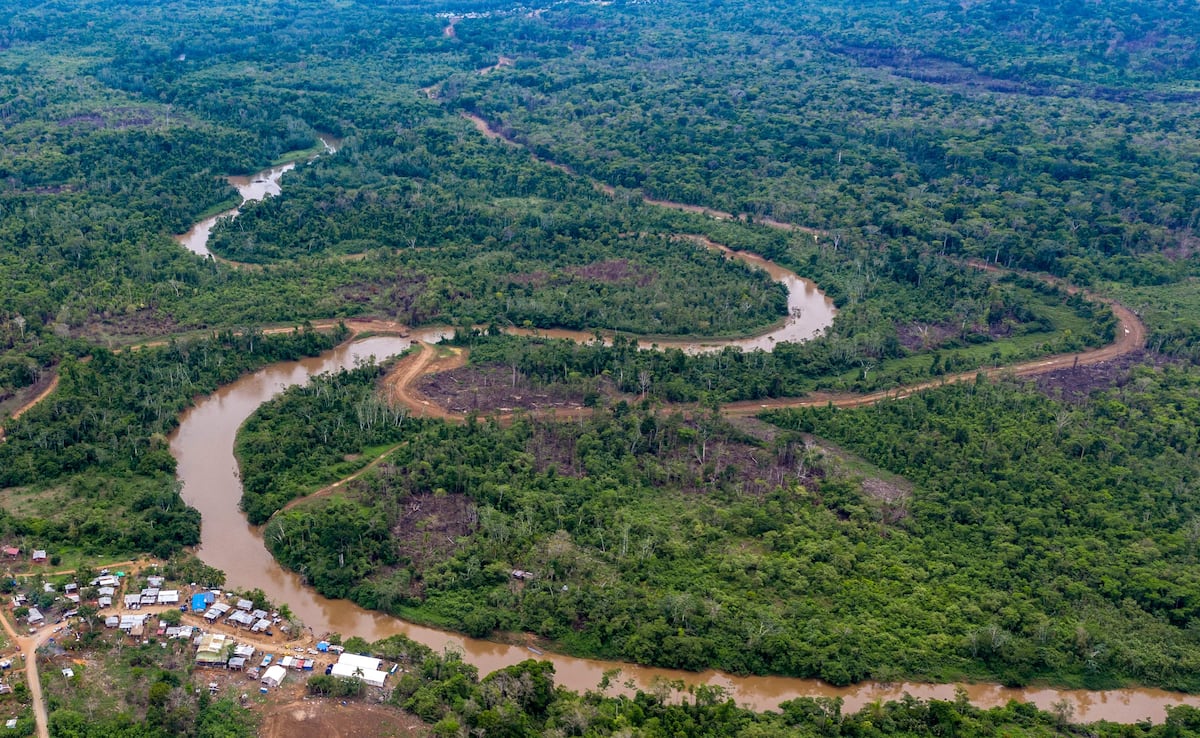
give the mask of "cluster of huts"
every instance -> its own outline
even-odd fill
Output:
[[[279,687],[284,681],[289,671],[311,672],[315,666],[314,659],[303,656],[284,655],[277,660],[270,654],[264,654],[257,666],[247,667],[255,653],[255,648],[247,644],[238,644],[234,637],[219,633],[207,633],[194,639],[197,647],[196,665],[201,667],[246,670],[251,677],[259,678],[263,689]],[[383,687],[389,672],[382,669],[382,660],[375,658],[347,653],[340,647],[323,641],[318,646],[319,651],[339,654],[338,661],[326,668],[326,674],[347,678],[356,678],[371,686]]]
[[[377,658],[341,652],[337,662],[327,668],[326,673],[337,677],[358,679],[371,686],[382,688],[389,673],[381,668],[382,660]],[[261,680],[264,687],[278,687],[286,676],[288,669],[311,671],[313,662],[309,659],[286,656],[274,665],[266,666],[272,658],[268,656],[264,658],[263,665],[266,669]]]
[[[232,608],[229,604],[215,601],[215,595],[209,592],[195,594],[192,599],[192,610],[212,624],[225,616],[227,623],[238,626],[256,633],[261,632],[271,635],[271,627],[277,620],[278,616],[270,614],[262,609],[255,609],[251,600],[239,599]]]
[[[32,628],[38,628],[46,622],[46,615],[36,606],[30,606],[25,616],[27,624]],[[63,589],[63,597],[70,602],[72,606],[77,605],[81,602],[78,584],[74,583],[67,583]],[[13,607],[25,606],[29,600],[24,594],[18,593],[12,599]],[[43,583],[43,593],[57,593],[56,585],[49,583]],[[77,614],[77,609],[68,609],[63,614],[63,618],[72,617]]]
[[[44,549],[34,549],[31,554],[31,561],[34,563],[46,563],[49,559],[48,552]],[[22,550],[18,547],[9,545],[4,547],[0,550],[7,559],[15,559],[20,557]]]

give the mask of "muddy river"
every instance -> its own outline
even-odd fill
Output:
[[[421,626],[365,610],[349,602],[324,599],[275,562],[265,547],[261,529],[249,525],[239,509],[241,487],[233,447],[237,429],[256,408],[288,387],[306,382],[310,376],[349,367],[370,355],[381,359],[403,352],[414,340],[433,341],[450,334],[448,329],[415,330],[410,337],[376,336],[346,344],[315,358],[273,365],[219,389],[185,413],[170,440],[186,502],[201,511],[203,523],[199,558],[227,573],[229,587],[263,589],[272,600],[286,603],[315,633],[337,632],[373,640],[400,632],[435,649],[456,649],[483,674],[534,657],[554,663],[557,683],[579,691],[596,688],[606,670],[621,668],[620,683],[630,679],[638,688],[647,689],[659,678],[724,687],[739,704],[761,710],[776,708],[780,702],[800,696],[843,697],[846,709],[854,711],[876,700],[900,699],[905,693],[920,698],[954,699],[957,684],[867,683],[837,689],[819,681],[779,677],[737,677],[714,671],[696,673],[540,653],[523,646],[484,641]],[[1163,720],[1166,706],[1186,704],[1200,707],[1200,698],[1152,689],[1094,691],[1042,689],[1012,689],[986,684],[962,685],[974,704],[985,707],[1004,704],[1011,700],[1027,701],[1047,710],[1063,699],[1074,708],[1074,720],[1132,722],[1143,719]],[[826,329],[834,316],[833,304],[811,284],[789,271],[752,254],[735,255],[765,269],[789,288],[789,316],[767,333],[746,339],[708,342],[667,340],[644,342],[696,352],[718,350],[726,345],[769,349],[776,341],[808,339]],[[279,178],[295,164],[287,164],[234,182],[246,201],[278,193]],[[180,240],[190,251],[207,256],[207,235],[218,218],[237,215],[235,209],[202,222]],[[540,331],[545,334],[588,340],[592,334],[564,331]]]
[[[837,689],[818,681],[776,677],[737,677],[715,672],[694,673],[547,654],[537,655],[525,647],[478,640],[415,625],[363,609],[349,602],[324,599],[302,583],[298,576],[279,567],[264,546],[261,529],[249,525],[237,507],[242,492],[232,445],[238,428],[257,407],[290,386],[303,383],[314,374],[352,366],[355,360],[373,355],[381,358],[403,352],[414,340],[437,340],[439,331],[417,331],[409,338],[378,336],[347,344],[316,358],[274,365],[241,379],[208,396],[184,414],[170,442],[183,486],[183,498],[202,513],[202,541],[197,555],[208,564],[226,570],[230,587],[263,589],[274,601],[289,603],[295,613],[318,634],[328,631],[359,635],[370,640],[400,632],[435,649],[456,648],[483,673],[533,657],[553,661],[558,683],[577,691],[596,687],[606,669],[620,667],[622,682],[631,677],[640,688],[648,688],[657,677],[725,687],[739,704],[767,710],[798,696],[841,696],[852,711],[877,700],[899,699],[906,693],[922,698],[954,699],[956,684],[867,683]],[[1075,707],[1074,719],[1131,722],[1146,718],[1162,721],[1166,706],[1186,703],[1200,707],[1200,698],[1150,689],[1095,691],[1039,689],[1009,689],[993,685],[964,685],[973,703],[982,706],[1004,705],[1010,699],[1033,702],[1045,710],[1064,698]]]
[[[204,257],[212,257],[207,245],[212,230],[221,219],[235,217],[239,214],[241,205],[253,201],[260,201],[267,197],[280,194],[281,190],[280,182],[283,175],[297,166],[297,162],[288,162],[245,177],[235,176],[226,179],[237,189],[242,199],[239,206],[222,212],[198,222],[187,232],[176,237],[177,241],[191,252]],[[323,135],[319,137],[327,154],[336,151],[339,142],[335,139]]]

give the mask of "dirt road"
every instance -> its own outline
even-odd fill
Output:
[[[764,410],[831,405],[838,407],[860,407],[891,399],[900,399],[931,388],[972,380],[981,374],[987,376],[1010,375],[1028,377],[1075,367],[1091,365],[1115,359],[1144,347],[1146,338],[1146,327],[1134,312],[1114,301],[1087,293],[1088,298],[1107,304],[1118,320],[1114,342],[1101,347],[1082,352],[1045,357],[1015,365],[987,367],[946,375],[927,381],[866,394],[842,393],[818,393],[796,398],[779,398],[727,403],[720,410],[731,416],[752,416]],[[435,352],[432,347],[422,344],[422,352],[412,357],[407,357],[387,379],[386,390],[390,400],[404,405],[416,414],[449,420],[462,420],[464,415],[447,410],[420,394],[414,387],[415,382],[424,375],[457,368],[465,363],[466,355],[459,348],[453,360],[434,361]],[[592,413],[588,408],[572,408],[543,411],[527,411],[526,415],[551,414],[562,420]],[[510,420],[512,416],[507,414],[496,416],[501,421]]]
[[[981,374],[989,377],[1008,375],[1027,377],[1109,361],[1143,348],[1145,344],[1146,330],[1141,320],[1128,308],[1111,300],[1089,296],[1110,306],[1118,320],[1115,340],[1105,346],[1087,351],[1046,357],[1015,365],[982,368],[943,376],[933,380],[866,394],[838,393],[817,393],[801,398],[781,398],[730,403],[722,406],[722,412],[734,416],[754,415],[764,410],[831,405],[838,407],[861,407],[892,399],[901,399],[931,388],[973,380]]]
[[[12,643],[19,651],[28,686],[35,718],[37,738],[49,738],[48,716],[36,664],[36,650],[54,635],[54,629],[45,626],[36,634],[23,636],[18,634],[9,620],[7,612],[4,608],[0,608],[0,623]],[[14,672],[21,671],[14,662]]]
[[[450,349],[451,355],[440,356],[433,346],[422,342],[413,344],[419,348],[418,352],[404,357],[384,380],[385,391],[389,400],[395,404],[400,404],[408,408],[415,416],[449,419],[459,416],[434,403],[415,390],[414,385],[417,379],[426,374],[448,371],[465,365],[466,359],[464,350],[458,348]]]
[[[56,373],[51,379],[47,386],[39,393],[13,412],[10,418],[10,422],[16,420],[33,407],[42,401],[47,397],[58,387],[59,381],[59,377]],[[4,442],[5,436],[4,427],[0,425],[0,442]]]

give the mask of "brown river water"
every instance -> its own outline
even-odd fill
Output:
[[[297,166],[296,162],[289,162],[246,177],[228,177],[227,179],[238,191],[242,198],[242,203],[262,200],[267,197],[280,194],[281,190],[280,182],[283,175]],[[175,237],[181,244],[191,252],[204,257],[212,257],[207,245],[212,230],[221,219],[236,217],[240,211],[240,206],[217,214],[196,223],[188,232]],[[327,154],[337,151],[338,140],[322,135],[320,139]]]
[[[377,336],[345,344],[319,357],[273,365],[222,388],[186,412],[170,440],[186,502],[202,512],[202,542],[197,552],[202,561],[226,571],[231,588],[262,588],[273,601],[284,602],[318,635],[327,632],[358,635],[371,640],[400,632],[435,649],[454,648],[484,673],[531,658],[550,660],[556,668],[556,682],[573,690],[594,689],[607,669],[621,668],[620,683],[632,678],[639,688],[649,689],[656,678],[725,687],[737,703],[761,710],[776,708],[780,702],[800,696],[843,697],[847,709],[853,711],[877,700],[899,699],[906,693],[921,698],[954,699],[957,684],[867,683],[835,689],[821,681],[779,677],[737,677],[713,671],[696,673],[549,654],[537,655],[526,647],[484,641],[408,623],[399,619],[365,610],[347,601],[325,599],[303,584],[299,576],[278,566],[264,545],[261,528],[250,525],[238,507],[242,491],[232,445],[238,428],[257,407],[290,386],[303,383],[314,374],[352,367],[355,361],[373,355],[381,359],[404,351],[415,340],[437,340],[444,331],[416,331],[411,337]],[[985,684],[964,686],[973,704],[985,707],[1005,704],[1010,700],[1031,701],[1045,710],[1064,698],[1074,707],[1074,720],[1132,722],[1146,718],[1162,721],[1167,705],[1188,704],[1200,707],[1200,697],[1149,689],[1094,691],[1042,689],[1011,689]]]
[[[409,337],[377,336],[351,342],[315,358],[272,365],[216,391],[185,412],[170,441],[185,501],[201,511],[203,523],[198,556],[209,565],[225,570],[230,588],[260,588],[273,600],[286,603],[316,633],[336,632],[372,640],[400,633],[437,650],[456,649],[483,674],[533,657],[554,663],[557,683],[576,691],[596,688],[606,670],[620,668],[619,684],[629,680],[640,689],[649,689],[660,679],[723,687],[738,704],[761,710],[776,708],[781,702],[801,696],[842,697],[849,712],[879,700],[901,699],[906,693],[918,698],[954,699],[957,687],[965,689],[972,703],[982,707],[1003,705],[1012,700],[1031,702],[1046,710],[1064,699],[1073,709],[1073,720],[1131,722],[1144,719],[1163,720],[1167,706],[1186,704],[1200,707],[1200,697],[1144,688],[1101,691],[1005,688],[991,683],[974,685],[866,682],[840,689],[816,680],[781,677],[742,677],[711,671],[697,673],[536,652],[527,647],[481,640],[418,625],[364,609],[347,601],[325,599],[275,562],[265,547],[262,530],[249,524],[238,508],[242,491],[233,446],[238,428],[261,404],[314,375],[350,367],[371,355],[383,359],[403,352],[415,341],[436,341],[453,333],[444,328],[416,330]],[[645,340],[642,345],[681,348],[691,353],[718,350],[728,345],[769,350],[776,341],[801,341],[817,335],[831,323],[835,311],[831,302],[813,284],[756,255],[741,253],[735,256],[763,268],[788,288],[789,316],[771,330],[755,337],[725,341]],[[244,179],[231,179],[247,201],[279,193],[279,178],[295,164],[287,164]],[[179,240],[191,251],[206,256],[208,232],[219,217],[237,216],[236,209],[204,221]],[[591,333],[545,330],[539,334],[588,341]],[[708,248],[725,248],[693,238]]]

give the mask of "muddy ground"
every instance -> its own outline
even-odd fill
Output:
[[[1064,368],[1038,375],[1034,381],[1038,390],[1052,398],[1075,404],[1084,402],[1095,392],[1122,386],[1127,382],[1134,367],[1144,365],[1160,366],[1166,362],[1164,358],[1143,350],[1136,350],[1109,360],[1094,364]]]
[[[456,413],[477,412],[481,413],[508,412],[518,409],[531,410],[547,410],[553,408],[568,408],[575,409],[584,407],[584,393],[582,388],[558,384],[536,387],[520,373],[514,374],[511,368],[497,365],[465,366],[449,371],[421,376],[416,387],[418,392],[438,405]]]
[[[388,706],[358,702],[342,702],[335,700],[298,699],[265,708],[258,735],[262,738],[385,738],[401,736],[429,736],[431,732],[428,726],[416,717]]]

